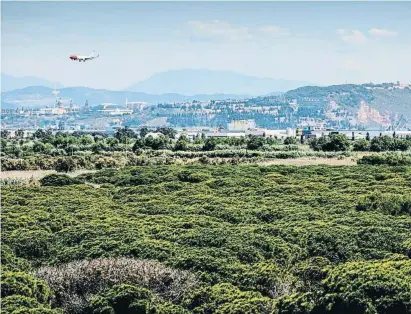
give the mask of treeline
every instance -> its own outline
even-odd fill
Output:
[[[77,154],[97,154],[106,152],[135,151],[142,149],[162,150],[185,151],[207,151],[231,148],[245,148],[250,150],[267,149],[274,146],[283,145],[297,144],[297,139],[288,136],[284,141],[274,138],[253,136],[236,138],[206,138],[203,136],[198,136],[192,140],[183,135],[176,139],[176,131],[171,128],[160,128],[155,131],[153,136],[149,134],[149,130],[145,128],[141,129],[139,135],[127,127],[122,129],[118,129],[113,137],[106,134],[96,133],[73,132],[73,134],[57,132],[54,136],[50,130],[44,130],[40,129],[35,132],[31,138],[25,139],[21,136],[11,139],[9,138],[9,134],[2,134],[1,144],[2,156],[23,157],[38,154],[43,154],[53,156],[65,156]]]
[[[308,142],[311,148],[316,151],[348,151],[350,150],[363,152],[368,151],[374,152],[395,151],[408,151],[411,147],[411,137],[407,135],[405,138],[400,138],[385,136],[374,137],[373,139],[359,139],[351,142],[344,134],[331,134],[331,135],[312,139]]]
[[[245,163],[257,160],[276,158],[283,159],[305,157],[318,157],[335,158],[352,156],[355,152],[376,152],[393,151],[406,152],[411,146],[411,137],[401,138],[393,138],[386,136],[376,137],[371,140],[363,139],[352,141],[342,134],[336,134],[307,140],[303,145],[298,137],[287,137],[283,139],[260,136],[252,136],[233,138],[206,138],[200,135],[192,139],[182,135],[177,137],[176,131],[171,128],[159,128],[152,135],[148,129],[142,129],[138,134],[126,127],[117,130],[114,136],[98,133],[75,132],[71,134],[60,132],[53,135],[50,130],[37,130],[31,138],[23,138],[23,132],[17,132],[17,138],[10,139],[8,134],[2,134],[1,145],[1,165],[3,170],[46,170],[69,171],[77,169],[99,169],[132,166],[183,163],[188,163],[198,160],[203,163],[219,164],[230,163]],[[382,162],[381,156],[379,163],[395,165],[390,161]],[[407,157],[398,164],[408,164]],[[366,158],[361,162],[377,163]]]
[[[309,166],[305,167],[283,166],[210,165],[133,167],[118,170],[109,169],[72,178],[62,175],[51,175],[42,179],[39,186],[2,187],[2,269],[2,313],[32,313],[189,314],[262,314],[333,314],[337,313],[404,314],[411,312],[411,185],[411,167],[399,166],[392,167],[362,165],[354,167]]]

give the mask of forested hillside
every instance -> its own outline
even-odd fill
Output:
[[[405,88],[401,89],[393,88],[394,84],[385,83],[387,84],[376,85],[370,84],[356,85],[352,84],[328,86],[324,87],[312,86],[308,86],[295,89],[285,93],[285,98],[300,100],[304,105],[304,99],[309,98],[313,98],[327,102],[331,98],[344,108],[352,110],[360,107],[361,100],[375,109],[382,113],[386,113],[402,115],[411,120],[411,88]]]
[[[222,165],[179,166],[132,167],[119,170],[110,169],[72,179],[62,175],[52,175],[42,179],[39,186],[9,186],[2,189],[2,310],[6,313],[189,313],[271,313],[411,313],[411,167],[368,166],[364,165],[345,167],[312,166],[302,167],[280,166]]]

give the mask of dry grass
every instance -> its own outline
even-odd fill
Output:
[[[313,158],[303,157],[305,158],[285,159],[272,159],[264,160],[260,162],[256,162],[256,164],[261,165],[294,165],[298,166],[315,165],[323,165],[340,166],[355,165],[357,164],[356,159],[351,157],[339,159],[335,158]]]
[[[49,174],[58,173],[54,170],[22,170],[20,171],[1,171],[0,174],[0,179],[29,179],[38,180]],[[86,173],[95,172],[95,170],[79,170],[75,171],[66,174],[72,177]]]
[[[82,313],[89,303],[93,295],[100,293],[117,284],[129,284],[150,289],[157,295],[167,300],[173,301],[180,300],[183,295],[197,287],[198,283],[196,278],[191,273],[171,268],[164,265],[156,261],[127,258],[102,258],[98,259],[77,261],[54,267],[42,267],[36,272],[35,276],[47,282],[56,297],[53,303],[57,306],[62,307],[65,313]]]

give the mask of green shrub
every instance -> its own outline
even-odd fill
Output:
[[[84,183],[84,182],[76,178],[69,177],[68,175],[60,174],[49,174],[51,175],[47,175],[41,179],[40,180],[41,185],[44,186],[63,186],[76,184],[80,184]]]

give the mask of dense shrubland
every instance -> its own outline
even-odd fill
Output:
[[[42,179],[39,186],[8,186],[2,188],[2,307],[6,313],[181,313],[263,313],[272,314],[295,313],[411,313],[411,168],[407,166],[383,166],[361,165],[350,167],[308,166],[304,167],[284,166],[218,165],[196,165],[188,166],[166,165],[109,169],[81,175],[72,180],[63,175],[51,175]]]
[[[2,134],[1,145],[1,166],[3,170],[56,170],[60,172],[66,172],[78,169],[93,169],[120,168],[129,166],[152,165],[186,164],[200,158],[214,164],[228,163],[246,163],[266,159],[282,159],[306,157],[328,158],[350,156],[359,152],[378,152],[393,151],[406,152],[411,146],[411,138],[393,138],[386,136],[376,137],[371,140],[361,139],[354,141],[349,140],[346,136],[338,134],[307,140],[303,143],[295,137],[288,137],[281,139],[266,137],[249,136],[244,138],[203,138],[199,136],[192,141],[184,136],[176,138],[175,130],[167,128],[157,130],[160,136],[156,137],[147,134],[148,130],[142,129],[139,135],[127,128],[119,129],[112,137],[106,134],[77,132],[70,134],[58,132],[54,135],[50,131],[38,129],[31,138],[11,138],[6,134]]]

